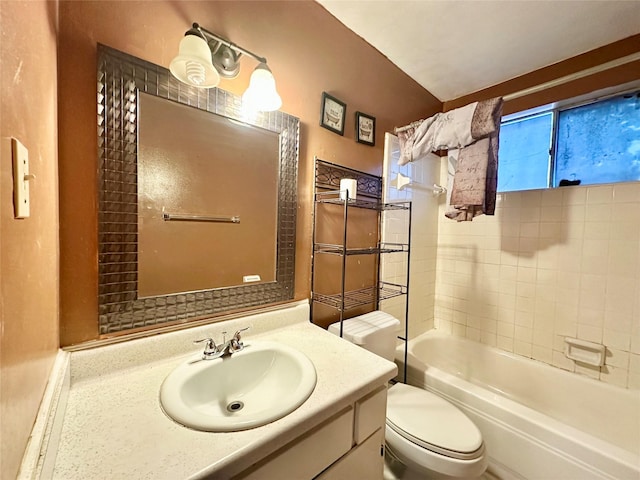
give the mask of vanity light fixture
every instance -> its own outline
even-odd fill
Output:
[[[278,110],[283,102],[277,92],[273,75],[267,65],[267,60],[201,27],[197,23],[193,23],[192,28],[187,31],[180,43],[178,55],[171,61],[169,69],[176,78],[186,84],[201,88],[212,88],[218,85],[221,77],[231,79],[236,78],[240,70],[240,58],[243,54],[260,62],[250,77],[250,83],[248,88],[242,96],[244,106],[249,109],[261,111],[271,111]]]

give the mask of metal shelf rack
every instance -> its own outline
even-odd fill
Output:
[[[394,284],[386,282],[379,282],[378,287],[374,286],[368,287],[361,289],[344,292],[344,298],[342,293],[330,294],[329,295],[313,292],[313,300],[338,310],[347,310],[379,301],[389,299],[398,296],[407,294],[407,286]]]
[[[408,266],[404,285],[380,281],[380,257],[384,254],[406,254],[407,266],[410,261],[410,244],[381,242],[382,216],[386,211],[407,210],[409,215],[407,239],[411,236],[411,211],[412,205],[410,201],[382,203],[382,178],[315,158],[315,182],[313,240],[313,251],[311,281],[312,302],[327,306],[339,312],[341,337],[343,330],[342,323],[347,317],[349,310],[369,305],[378,310],[382,301],[399,296],[405,296],[405,335],[397,337],[405,343],[405,364],[404,378],[406,382],[408,316],[409,312],[409,271]],[[357,247],[347,247],[347,235],[350,225],[349,219],[350,211],[355,208],[377,211],[377,242],[375,246]],[[370,286],[354,290],[345,289],[347,274],[347,257],[359,255],[375,255],[375,275],[377,282]],[[317,241],[318,205],[322,204],[334,205],[342,210],[342,243],[323,243]],[[321,258],[325,255],[342,257],[340,273],[340,285],[337,293],[325,293],[317,291],[315,277],[322,264]],[[357,194],[355,199],[340,199],[339,185],[342,178],[355,178],[357,182]],[[311,321],[313,321],[313,306],[311,312]]]
[[[363,255],[387,253],[408,252],[409,245],[405,244],[382,243],[376,247],[352,248],[346,248],[342,245],[336,244],[330,244],[318,243],[314,245],[314,251],[318,253],[322,253],[342,255]]]

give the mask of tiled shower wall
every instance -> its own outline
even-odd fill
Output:
[[[410,251],[411,271],[409,294],[409,337],[411,338],[434,327],[435,285],[436,279],[437,218],[439,198],[434,196],[430,187],[439,180],[440,162],[438,158],[432,156],[398,167],[399,149],[397,138],[388,136],[384,169],[384,201],[388,202],[412,200],[412,217]],[[382,239],[387,242],[408,243],[408,211],[388,211],[383,213]],[[381,261],[381,276],[382,280],[398,284],[406,284],[407,255],[403,253],[383,254]],[[405,308],[405,296],[400,296],[382,302],[381,309],[393,315],[400,320],[404,328]],[[399,172],[412,179],[413,185],[400,190],[390,186],[390,181],[396,178]],[[399,334],[404,335],[404,329]]]
[[[472,222],[457,223],[443,217],[444,203],[440,203],[438,218],[437,260],[435,290],[435,328],[623,387],[640,388],[640,182],[610,185],[567,187],[562,188],[498,194],[496,216],[479,216]],[[598,368],[579,365],[564,356],[564,337],[573,337],[607,345],[606,365]]]

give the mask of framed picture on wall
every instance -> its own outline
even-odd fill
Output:
[[[360,143],[372,146],[376,145],[375,144],[375,117],[365,114],[361,112],[356,112],[356,141]]]
[[[344,135],[344,128],[346,112],[346,104],[343,102],[325,92],[322,93],[321,116],[320,125],[323,127],[340,135]]]

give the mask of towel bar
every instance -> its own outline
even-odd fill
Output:
[[[423,184],[417,182],[413,182],[410,177],[406,176],[399,172],[396,177],[390,181],[390,187],[394,188],[400,191],[404,190],[406,188],[415,188],[420,190],[424,190],[431,191],[434,196],[446,194],[447,188],[440,185],[434,183],[433,186],[429,187]]]
[[[163,221],[185,221],[208,222],[233,223],[240,223],[240,216],[231,216],[221,217],[200,215],[180,214],[171,214],[163,211]]]

